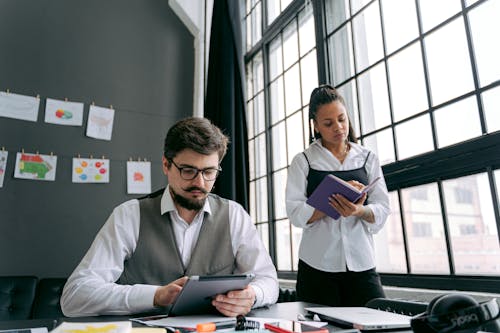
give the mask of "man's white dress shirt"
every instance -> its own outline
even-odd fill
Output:
[[[116,207],[104,225],[98,233],[89,250],[69,278],[64,288],[61,300],[62,312],[67,316],[90,316],[106,314],[119,315],[146,312],[155,309],[153,304],[155,291],[161,286],[143,284],[129,285],[122,285],[114,283],[122,274],[125,260],[131,257],[135,250],[139,235],[140,215],[139,200],[132,199]],[[250,284],[256,294],[256,301],[254,307],[275,303],[278,297],[279,289],[275,267],[248,214],[239,203],[229,200],[229,212],[230,230],[233,253],[236,261],[236,274],[254,273],[256,277]],[[196,216],[192,223],[188,224],[179,216],[167,186],[162,196],[161,201],[161,214],[168,213],[172,221],[176,240],[183,263],[187,266],[198,238],[203,219],[204,212],[212,213],[207,199],[204,207]]]

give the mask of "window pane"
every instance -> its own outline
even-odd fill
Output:
[[[500,114],[499,110],[500,102],[500,87],[496,87],[487,91],[482,94],[482,98],[484,110],[488,132],[492,132],[500,130]]]
[[[420,112],[428,109],[425,79],[421,53],[420,43],[418,42],[389,58],[388,63],[393,111],[395,121],[401,120]]]
[[[255,134],[259,134],[265,130],[265,115],[264,96],[264,92],[260,92],[255,98],[253,101],[254,106],[255,128]]]
[[[500,15],[500,2],[491,0],[483,3],[471,11],[469,15],[473,42],[479,75],[480,85],[484,86],[495,81],[500,79],[500,46],[498,42],[498,33],[500,30],[500,20],[498,19]]]
[[[302,234],[302,229],[294,226],[295,225],[291,225],[292,235],[292,267],[294,271],[298,271],[298,262],[299,258],[298,255]]]
[[[317,66],[316,51],[314,50],[305,57],[301,59],[300,63],[302,86],[301,84],[302,90],[302,106],[308,104],[309,102],[310,95],[313,89],[317,87],[318,85]]]
[[[476,137],[481,135],[481,129],[476,99],[475,97],[469,97],[469,98],[436,110],[434,114],[439,147],[443,147],[472,138]]]
[[[360,134],[360,128],[359,115],[356,90],[356,80],[351,80],[347,84],[341,85],[343,86],[336,88],[343,97],[345,102],[346,102],[348,115],[356,135],[358,138]]]
[[[306,9],[299,14],[298,25],[299,23],[299,32],[300,52],[300,56],[302,56],[313,48],[314,48],[316,43],[315,38],[315,33],[314,20],[312,14],[312,7],[307,5]]]
[[[476,275],[485,274],[500,275],[500,250],[492,198],[487,174],[483,173],[443,182],[447,216],[451,239],[456,274],[472,274]]]
[[[262,35],[262,28],[261,30],[262,21],[261,2],[258,2],[251,14],[252,20],[252,46],[253,46],[261,39]]]
[[[271,113],[271,121],[273,124],[281,120],[285,117],[284,102],[284,94],[283,81],[283,77],[279,77],[276,81],[272,82],[269,88],[270,101]]]
[[[248,138],[252,138],[254,135],[254,120],[253,113],[254,115],[253,104],[253,100],[250,100],[247,104],[247,126]]]
[[[272,146],[273,156],[273,171],[287,166],[286,140],[285,121],[278,123],[278,124],[272,128],[272,138],[273,142]]]
[[[256,198],[255,189],[256,185],[255,181],[251,181],[250,184],[249,188],[250,196],[250,212],[251,219],[254,224],[256,223]]]
[[[379,272],[402,273],[406,273],[407,271],[401,219],[399,204],[399,200],[396,192],[389,192],[391,209],[391,212],[382,230],[378,233],[374,235],[374,239],[376,254],[377,269]]]
[[[254,95],[256,94],[264,88],[263,79],[264,81],[263,74],[263,73],[262,53],[258,53],[253,59],[253,85],[254,89],[253,93]]]
[[[286,115],[289,115],[301,108],[300,82],[299,69],[298,63],[291,68],[285,72],[285,103]]]
[[[403,123],[395,127],[396,133],[398,157],[399,160],[410,157],[433,150],[434,149],[433,138],[431,129],[430,120],[428,115],[422,116]],[[418,140],[414,139],[418,137]]]
[[[287,169],[283,169],[273,174],[274,188],[274,205],[275,217],[279,219],[287,217],[285,203],[285,192],[287,173]]]
[[[360,71],[380,60],[383,56],[383,49],[381,27],[378,2],[374,2],[353,19],[353,24],[355,47],[355,53],[357,70]]]
[[[294,19],[285,29],[283,33],[283,45],[284,65],[285,70],[298,60],[299,56],[298,55],[298,41],[296,25],[296,21]]]
[[[397,49],[408,43],[412,40],[418,37],[418,23],[416,13],[415,0],[382,0],[383,21],[385,29],[386,50],[389,55]]]
[[[267,12],[268,19],[267,21],[269,26],[272,22],[273,22],[276,17],[280,14],[280,10],[279,6],[280,0],[266,0],[267,6]]]
[[[254,96],[253,83],[253,62],[249,62],[246,67],[246,73],[247,93],[247,98],[250,99]]]
[[[293,0],[281,0],[281,11],[284,11],[292,1]]]
[[[295,155],[303,151],[304,150],[303,141],[304,143],[304,138],[302,130],[303,129],[302,118],[302,112],[298,112],[286,120],[286,124],[287,128],[287,137],[288,143],[287,147],[288,151],[288,160],[291,161]]]
[[[267,189],[267,178],[265,178],[267,177],[261,178],[256,181],[256,194],[258,194],[257,199],[258,197],[256,208],[257,206],[257,222],[264,222],[268,221],[268,209],[267,204],[268,206]]]
[[[348,0],[326,0],[325,6],[326,14],[325,16],[326,20],[327,30],[327,34],[331,33],[334,30],[347,20],[349,16],[349,7]]]
[[[384,63],[381,63],[359,77],[358,83],[359,87],[360,105],[362,132],[366,133],[390,124],[390,115],[386,75]]]
[[[288,220],[283,220],[281,221],[276,221],[275,225],[276,227],[276,241],[277,263],[277,270],[291,270],[291,255],[290,232],[290,224]]]
[[[265,175],[267,170],[266,165],[267,156],[266,155],[266,145],[265,134],[262,134],[257,137],[256,136],[255,145],[255,161],[256,173],[256,177],[259,177]]]
[[[433,105],[437,105],[458,96],[470,91],[474,88],[469,54],[465,34],[463,21],[461,18],[453,21],[442,28],[426,37],[425,41],[428,63],[430,84],[433,101]],[[451,77],[453,83],[451,84]]]
[[[358,11],[364,6],[371,1],[369,0],[351,0],[352,9],[352,13],[353,15]]]
[[[352,51],[352,40],[350,26],[346,25],[328,39],[330,70],[333,84],[339,84],[353,76],[354,72],[354,61]]]
[[[251,13],[250,15],[246,17],[246,51],[249,51],[252,47],[252,35],[251,37],[252,32],[251,19]]]
[[[437,184],[436,183],[409,188],[402,190],[403,209],[405,218],[405,225],[407,233],[411,271],[413,273],[449,274],[448,255],[444,237],[444,230]]]
[[[395,161],[394,145],[392,131],[390,128],[364,138],[364,145],[371,150],[376,153],[379,158],[381,165],[387,164]]]
[[[278,37],[273,40],[270,45],[269,50],[269,71],[270,79],[272,82],[276,76],[280,75],[283,71],[283,61],[282,52],[281,39],[279,34]]]
[[[248,146],[249,152],[249,174],[250,180],[252,180],[256,178],[255,171],[255,140],[249,140]]]
[[[266,223],[262,223],[264,224],[258,224],[257,227],[258,232],[263,242],[265,247],[269,254],[269,225]]]
[[[460,11],[461,11],[461,7],[460,0],[441,0],[437,1],[433,0],[419,0],[419,2],[422,19],[423,30],[427,31],[449,18]]]
[[[308,107],[307,107],[302,110],[302,115],[303,121],[302,119],[303,124],[304,142],[304,149],[306,149],[309,147],[310,131],[309,127],[310,125],[309,115],[308,110],[309,112]]]

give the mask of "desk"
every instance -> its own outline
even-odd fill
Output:
[[[286,302],[284,303],[278,303],[273,305],[252,310],[248,315],[249,316],[275,318],[279,318],[291,320],[297,320],[297,315],[300,313],[305,314],[306,312],[305,307],[319,306],[317,304],[301,302]],[[26,320],[4,321],[0,321],[0,329],[30,328],[31,327],[47,327],[49,331],[53,328],[54,321],[51,319],[41,319],[37,320]],[[111,321],[126,320],[130,318],[144,316],[145,314],[140,315],[128,316],[104,316],[88,317],[66,318],[60,318],[58,322],[67,321],[81,322],[102,321]],[[342,329],[329,324],[326,328],[333,333]],[[411,333],[411,330],[391,330],[390,333]],[[139,326],[141,325],[134,322],[132,326]]]

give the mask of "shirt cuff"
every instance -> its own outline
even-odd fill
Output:
[[[257,308],[261,306],[262,306],[263,302],[264,294],[263,289],[258,286],[253,284],[251,285],[250,285],[253,289],[255,293],[255,301],[252,307],[253,308]]]
[[[129,306],[131,311],[136,313],[141,312],[146,312],[155,309],[154,302],[154,296],[159,286],[139,284],[135,284],[131,290],[129,297]]]

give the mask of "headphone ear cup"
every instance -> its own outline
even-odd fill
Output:
[[[468,307],[480,305],[475,299],[470,296],[463,294],[448,294],[444,295],[438,299],[434,303],[430,313],[430,315],[439,315],[454,311],[457,311]]]
[[[442,295],[437,296],[430,301],[427,307],[426,313],[429,315],[432,313],[432,309],[433,309],[435,303],[440,299],[445,296],[446,296],[446,294],[442,294]]]

